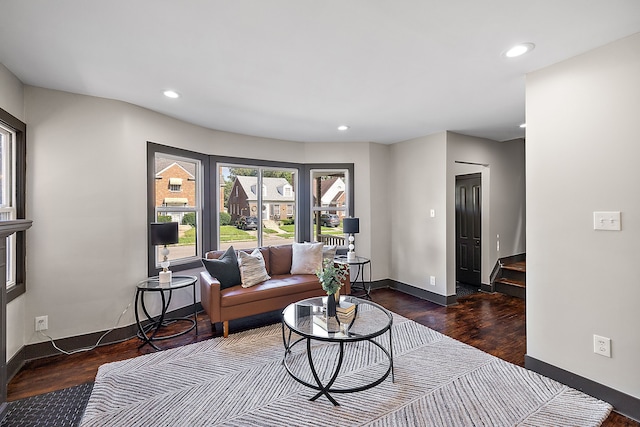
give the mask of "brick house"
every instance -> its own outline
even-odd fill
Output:
[[[192,207],[196,205],[196,183],[194,165],[193,163],[176,161],[171,159],[163,158],[156,158],[156,165],[155,186],[155,194],[156,206],[171,207]],[[176,212],[170,214],[172,220],[181,223],[185,212]]]

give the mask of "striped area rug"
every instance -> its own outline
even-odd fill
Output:
[[[341,404],[335,408],[324,396],[313,402],[308,400],[316,393],[292,379],[281,364],[284,353],[280,325],[274,325],[148,355],[104,365],[100,368],[81,425],[90,426],[361,426],[599,426],[612,410],[610,405],[538,374],[506,362],[395,314],[393,327],[395,382],[390,377],[374,388],[356,393],[332,395]],[[361,343],[346,346],[345,362],[335,387],[350,387],[378,377],[388,366],[381,351],[371,344]],[[336,361],[337,345],[317,343],[312,350],[322,376],[326,377]],[[311,380],[304,354],[293,353],[292,369]],[[388,344],[388,336],[383,336],[381,343]]]

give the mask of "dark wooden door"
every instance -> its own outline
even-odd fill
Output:
[[[472,174],[470,175],[461,175],[456,177],[456,281],[480,287],[481,283],[481,174]]]

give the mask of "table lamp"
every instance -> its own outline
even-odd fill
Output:
[[[168,260],[169,250],[166,245],[178,243],[178,222],[167,222],[165,223],[150,223],[150,235],[151,245],[158,246],[162,245],[164,246],[160,253],[164,257],[160,265],[164,269],[159,274],[159,283],[167,283],[171,282],[171,272],[168,268],[171,262]]]
[[[354,241],[355,239],[354,234],[359,233],[359,218],[354,218],[350,217],[343,219],[343,232],[349,235],[348,239],[349,243],[348,247],[349,249],[347,256],[347,261],[354,261],[356,258]]]

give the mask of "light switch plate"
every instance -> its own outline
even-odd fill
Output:
[[[617,231],[621,230],[620,212],[611,211],[613,212],[593,212],[594,224],[594,230]]]

